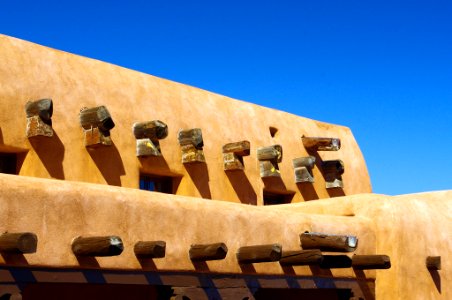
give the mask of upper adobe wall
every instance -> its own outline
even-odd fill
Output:
[[[28,150],[20,170],[20,175],[117,185],[125,187],[137,188],[140,171],[145,173],[182,176],[176,194],[256,204],[262,204],[263,183],[259,175],[259,166],[256,155],[256,148],[278,144],[283,145],[283,161],[279,165],[282,181],[288,191],[296,192],[291,202],[297,202],[309,199],[330,197],[319,169],[314,167],[315,184],[297,187],[294,181],[292,159],[308,155],[301,142],[301,135],[336,137],[341,139],[342,149],[336,152],[320,152],[321,159],[341,159],[345,165],[343,194],[371,193],[371,186],[364,158],[349,128],[319,122],[279,111],[232,99],[196,88],[166,80],[99,61],[78,56],[9,37],[0,35],[0,80],[2,84],[0,90],[0,118],[1,134],[0,147],[5,151],[17,148]],[[82,130],[79,123],[79,112],[82,107],[92,107],[106,104],[117,126],[110,133],[115,146],[88,152],[84,146]],[[136,140],[132,132],[132,123],[159,119],[169,125],[169,136],[160,142],[164,160],[149,159],[139,160],[135,155]],[[52,138],[31,141],[25,137],[26,121],[24,107],[27,100],[36,100],[49,97],[54,101],[53,128],[56,135]],[[202,128],[206,166],[185,167],[181,162],[181,153],[177,138],[178,129]],[[228,177],[223,170],[221,149],[224,144],[248,139],[251,144],[251,155],[244,158],[245,172]],[[278,128],[276,136],[272,137],[269,131],[270,126]]]

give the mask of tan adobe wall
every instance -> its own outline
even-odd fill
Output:
[[[165,175],[182,176],[176,194],[261,205],[264,185],[259,175],[259,166],[256,156],[256,148],[281,143],[284,152],[283,161],[279,164],[286,193],[295,192],[292,202],[321,198],[344,194],[371,193],[371,186],[365,162],[356,142],[349,128],[324,123],[232,99],[199,89],[94,60],[51,49],[24,41],[0,35],[0,80],[2,84],[0,91],[0,151],[28,150],[20,170],[21,175],[105,184],[137,188],[140,170],[145,173]],[[344,190],[327,193],[324,180],[318,169],[314,168],[315,184],[298,187],[294,181],[292,159],[308,155],[301,142],[301,135],[336,137],[342,139],[342,149],[336,152],[321,152],[321,159],[340,159],[345,162]],[[83,143],[83,134],[79,121],[79,112],[82,107],[106,105],[117,125],[111,132],[113,147],[88,152]],[[160,142],[164,159],[138,159],[135,155],[135,139],[132,133],[132,123],[159,119],[169,125],[169,136]],[[31,141],[25,137],[26,121],[24,109],[26,101],[50,98],[54,101],[53,127],[55,132],[54,138]],[[204,140],[205,165],[185,167],[181,162],[181,153],[177,138],[178,129],[187,129],[201,127]],[[221,149],[224,144],[248,139],[251,143],[251,155],[244,157],[245,171],[228,177],[223,170]],[[269,131],[270,125],[279,129],[273,139]],[[300,106],[309,104],[300,100]]]
[[[218,201],[207,201],[200,199],[130,189],[64,181],[60,181],[0,174],[0,210],[3,216],[0,220],[0,230],[11,232],[34,232],[39,238],[36,254],[25,254],[26,261],[31,266],[44,266],[56,268],[68,267],[73,268],[90,267],[77,260],[71,249],[71,241],[78,236],[95,236],[116,235],[122,238],[124,245],[124,250],[121,255],[110,257],[96,257],[99,267],[104,269],[139,270],[143,268],[132,250],[135,242],[161,240],[166,241],[166,257],[153,260],[158,271],[185,271],[192,272],[197,271],[188,254],[191,244],[225,243],[228,249],[226,259],[206,262],[209,273],[220,273],[284,275],[284,270],[278,262],[260,263],[252,265],[255,271],[240,268],[235,255],[239,247],[246,246],[280,243],[283,250],[300,250],[300,234],[306,231],[356,235],[360,242],[355,254],[375,254],[376,245],[375,234],[372,223],[369,219],[356,217],[311,215],[295,212],[270,211],[265,208]],[[355,277],[352,268],[331,269],[330,277]],[[313,276],[312,272],[308,266],[294,266],[292,276],[298,275]],[[375,270],[366,271],[367,279],[375,278]],[[0,264],[9,264],[13,263],[0,256]]]
[[[361,218],[367,218],[375,224],[376,242],[376,252],[380,254],[384,253],[391,257],[391,269],[377,271],[376,292],[376,299],[452,299],[452,191],[436,192],[404,195],[393,197],[372,194],[351,196],[297,204],[269,207],[264,209],[283,210],[284,214],[288,212],[300,212],[310,214],[320,214],[325,217],[337,215],[355,215]],[[429,271],[426,267],[426,256],[441,256],[441,271]]]

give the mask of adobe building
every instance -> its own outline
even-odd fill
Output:
[[[229,98],[196,88],[5,36],[0,36],[0,216],[0,299],[401,299],[452,299],[452,191],[395,196],[373,194],[365,160],[349,128],[320,122]]]

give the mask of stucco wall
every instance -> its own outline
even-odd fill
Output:
[[[292,159],[308,155],[301,142],[301,135],[336,137],[342,139],[342,149],[337,152],[320,152],[321,159],[341,159],[345,162],[344,188],[339,194],[371,193],[371,185],[364,159],[349,128],[320,122],[236,100],[199,89],[94,60],[70,54],[9,37],[0,35],[0,80],[2,84],[0,90],[0,150],[7,150],[16,147],[28,152],[20,170],[20,175],[97,183],[137,188],[140,171],[154,174],[183,176],[176,194],[262,205],[263,183],[259,176],[259,167],[255,152],[258,147],[279,144],[283,146],[284,156],[280,168],[286,191],[295,192],[292,202],[330,197],[319,169],[314,167],[315,184],[298,186],[294,182]],[[79,112],[82,107],[106,105],[117,125],[111,132],[114,147],[86,151],[83,142],[83,133],[79,123]],[[132,123],[159,119],[169,125],[169,136],[160,142],[164,159],[151,158],[138,160],[135,154],[135,139],[132,133]],[[25,135],[26,121],[24,106],[28,100],[36,100],[51,97],[54,103],[53,125],[55,137],[29,141]],[[184,167],[177,138],[178,129],[202,128],[205,147],[206,165]],[[251,143],[251,156],[244,157],[245,171],[228,176],[223,170],[221,148],[224,144],[248,139]],[[279,130],[273,139],[269,131],[271,125]],[[311,105],[306,98],[299,105]]]
[[[313,276],[313,271],[307,266],[294,267],[293,272],[286,274],[278,262],[254,264],[253,268],[242,269],[238,263],[235,254],[240,246],[259,245],[277,243],[281,244],[284,250],[301,250],[299,235],[306,231],[323,232],[335,234],[353,234],[359,238],[359,246],[355,254],[375,254],[376,245],[375,234],[372,222],[366,218],[341,216],[329,216],[313,215],[289,211],[282,214],[277,210],[268,210],[262,207],[180,196],[115,187],[67,181],[59,181],[29,177],[0,174],[0,210],[2,214],[0,221],[0,231],[17,232],[31,231],[37,234],[39,240],[36,254],[25,254],[26,260],[30,266],[44,266],[56,268],[68,267],[75,268],[96,266],[91,264],[83,265],[71,252],[71,240],[77,236],[116,235],[122,237],[125,249],[121,256],[96,258],[99,268],[130,270],[144,268],[133,253],[133,245],[140,240],[149,241],[162,240],[167,242],[166,258],[153,260],[158,271],[197,271],[188,254],[191,244],[205,244],[223,242],[228,246],[228,254],[224,260],[212,261],[207,262],[207,269],[203,272],[247,274],[300,275]],[[352,268],[345,269],[331,269],[331,274],[325,273],[322,277],[355,277]],[[20,261],[15,262],[7,261],[0,255],[0,264],[21,265]],[[366,271],[367,278],[374,278],[375,271]]]
[[[344,215],[355,215],[361,218],[369,218],[374,223],[377,242],[375,252],[390,255],[392,267],[388,270],[377,271],[376,292],[377,299],[452,299],[452,191],[443,191],[420,194],[411,194],[393,197],[371,194],[357,195],[290,205],[282,205],[272,208],[272,210],[282,210],[286,213],[296,211],[309,214],[319,214],[323,216]],[[441,256],[442,269],[438,271],[429,271],[426,267],[425,261],[427,256]]]

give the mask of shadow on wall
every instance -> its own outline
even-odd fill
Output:
[[[86,149],[104,178],[109,185],[121,186],[121,176],[125,175],[125,171],[123,163],[119,152],[117,148],[114,143],[110,146],[107,147],[89,148]]]
[[[374,283],[369,283],[365,274],[363,270],[356,269],[354,268],[353,270],[356,276],[358,284],[365,299],[374,300],[375,300],[375,287]]]
[[[231,171],[225,171],[226,174],[229,180],[232,185],[234,190],[241,202],[241,203],[246,204],[257,205],[257,195],[254,190],[251,184],[243,170],[235,170]]]
[[[328,195],[329,193],[330,198],[336,197],[340,197],[345,196],[345,191],[344,193],[343,188],[338,187],[336,188],[331,188],[327,189]]]
[[[8,264],[16,266],[28,266],[29,264],[25,256],[21,253],[0,253],[0,255],[3,259],[6,264]]]
[[[212,199],[211,193],[209,185],[209,176],[207,166],[205,163],[185,163],[184,166],[200,194],[202,198],[208,199]]]
[[[172,173],[168,164],[163,156],[139,156],[138,158],[140,162],[141,166],[141,170],[146,173],[150,173],[158,175],[168,175],[172,174]]]
[[[283,193],[287,191],[287,189],[281,177],[274,176],[276,177],[263,177],[261,178],[264,184],[264,189],[268,191],[277,193],[279,192]]]
[[[319,197],[312,183],[308,182],[305,182],[301,183],[297,183],[297,186],[305,202],[306,201],[315,200],[319,199]]]
[[[30,143],[34,151],[35,151],[51,177],[57,179],[65,179],[63,167],[63,162],[65,149],[63,144],[55,131],[52,137],[37,136],[35,137],[29,138]]]
[[[439,272],[436,270],[429,270],[429,272],[434,283],[436,288],[441,295],[441,278]]]

